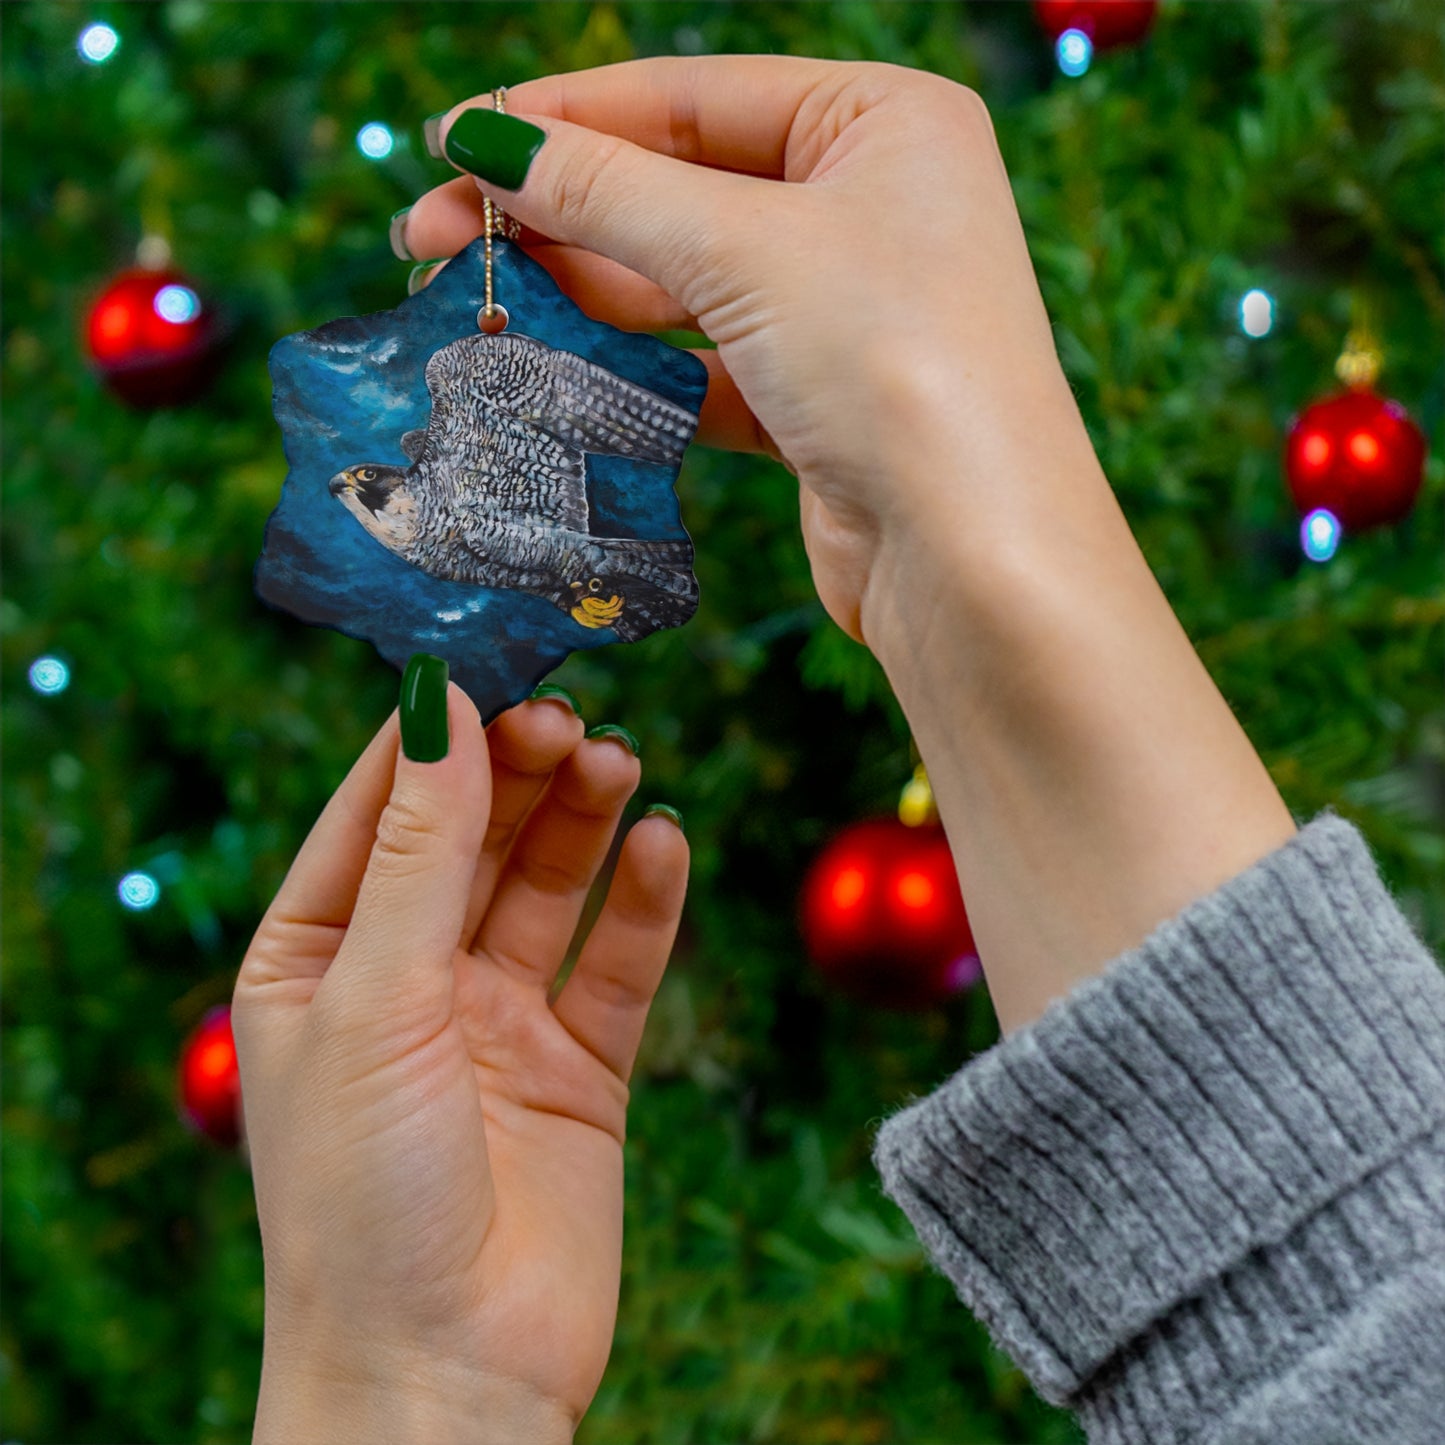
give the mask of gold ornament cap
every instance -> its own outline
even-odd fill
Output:
[[[1348,333],[1343,349],[1335,364],[1336,377],[1350,389],[1366,390],[1373,387],[1383,364],[1383,356],[1375,339],[1366,329],[1360,328]]]
[[[901,792],[898,807],[898,817],[904,825],[914,827],[937,823],[939,815],[925,767],[920,763],[915,769],[912,777],[904,786]]]

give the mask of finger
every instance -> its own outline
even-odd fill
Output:
[[[351,917],[376,834],[376,827],[392,787],[399,732],[398,713],[391,714],[328,802],[297,855],[261,923],[238,977],[237,999],[243,999],[246,991],[283,979],[323,975]]]
[[[418,260],[450,258],[484,232],[483,198],[472,177],[461,175],[423,194],[407,211],[402,226],[401,238],[407,251]],[[516,239],[529,250],[550,239],[523,227]]]
[[[851,67],[805,58],[757,55],[697,58],[675,57],[651,58],[536,79],[508,88],[508,112],[556,119],[621,138],[655,153],[702,165],[773,178],[786,177],[790,141],[797,143],[801,117],[810,98],[846,83]]]
[[[631,331],[700,330],[696,317],[653,282],[607,258],[574,247],[537,239],[525,247],[530,258],[541,264],[561,290],[591,318]],[[480,214],[459,216],[459,208],[449,204],[442,208],[432,203],[447,190],[445,186],[418,199],[408,221],[408,245],[415,243],[417,254],[430,258],[451,257],[484,232]],[[420,290],[440,273],[441,265],[431,265],[418,279]],[[481,196],[472,182],[463,180],[480,205]]]
[[[508,191],[479,179],[477,184],[521,224],[550,239],[600,254],[651,280],[696,315],[701,309],[690,298],[691,289],[710,273],[723,229],[730,247],[748,243],[739,233],[753,226],[761,243],[766,231],[759,214],[767,204],[767,182],[697,166],[559,119],[544,119],[546,138],[531,162],[520,191]],[[441,122],[443,143],[458,119],[469,107],[460,107]]]
[[[626,1082],[630,1077],[650,1007],[664,973],[679,924],[688,875],[689,850],[681,829],[661,816],[642,819],[628,834],[603,908],[568,979],[553,1004],[553,1012],[573,1036]]]
[[[546,792],[518,834],[496,886],[492,903],[478,930],[474,953],[492,960],[517,977],[546,992],[554,982],[575,931],[591,885],[606,856],[624,807],[640,780],[640,766],[632,751],[615,739],[586,739],[557,769]]]
[[[391,793],[378,819],[374,840],[349,927],[321,989],[346,998],[359,1018],[376,1020],[392,1038],[417,1026],[440,1029],[450,1015],[453,968],[477,860],[489,814],[491,782],[486,741],[476,707],[454,683],[444,693],[449,746],[437,761],[417,761],[398,751]],[[418,698],[419,712],[428,699]]]
[[[500,714],[486,730],[493,777],[491,814],[472,884],[468,908],[461,935],[463,947],[471,947],[493,895],[497,879],[517,830],[545,789],[556,767],[577,748],[584,736],[585,725],[565,699],[554,697],[527,701]]]

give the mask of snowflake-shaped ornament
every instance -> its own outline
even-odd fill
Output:
[[[706,369],[695,357],[646,335],[630,334],[587,317],[517,245],[493,241],[494,285],[509,315],[506,330],[488,335],[477,321],[485,299],[484,241],[479,238],[445,266],[425,289],[390,311],[336,321],[282,339],[270,353],[274,400],[289,469],[256,566],[256,591],[265,603],[370,642],[398,670],[415,651],[439,655],[486,719],[523,698],[572,651],[639,637],[687,622],[698,605],[692,545],[681,521],[674,485],[706,388]]]

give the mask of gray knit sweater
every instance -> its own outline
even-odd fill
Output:
[[[1445,1445],[1445,977],[1392,900],[1358,831],[1326,813],[1274,853],[1157,929],[1145,942],[882,1125],[873,1154],[887,1192],[906,1213],[933,1260],[1045,1399],[1078,1411],[1093,1445]]]

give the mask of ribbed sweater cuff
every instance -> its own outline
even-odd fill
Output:
[[[1150,1380],[1128,1382],[1133,1416],[1167,1418],[1170,1390],[1197,1393],[1284,1348],[1283,1318],[1300,1346],[1413,1251],[1445,1215],[1438,1182],[1414,1163],[1440,1151],[1445,1102],[1445,978],[1389,896],[1360,833],[1326,813],[1269,856],[1157,929],[1147,940],[883,1125],[873,1152],[886,1191],[907,1214],[935,1263],[1046,1400],[1118,1412],[1101,1387],[1147,1355]],[[1110,1438],[1164,1439],[1116,1420]]]

